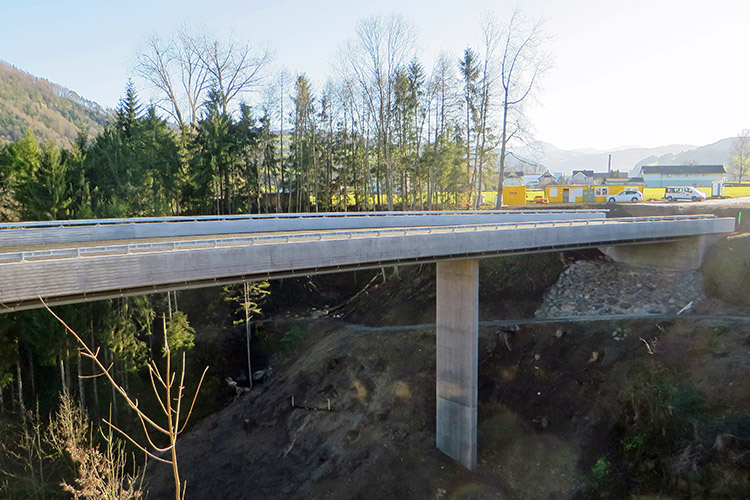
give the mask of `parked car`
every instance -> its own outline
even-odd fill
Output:
[[[635,203],[643,201],[643,195],[640,191],[634,190],[625,190],[616,194],[609,195],[607,199],[608,203],[625,202],[630,202]]]
[[[707,194],[692,186],[671,186],[666,188],[665,189],[665,197],[667,201],[690,200],[695,202],[707,199]]]

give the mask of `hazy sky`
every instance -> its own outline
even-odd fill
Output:
[[[702,145],[736,135],[742,128],[750,128],[750,34],[746,27],[750,19],[749,0],[529,0],[525,2],[466,0],[462,2],[438,0],[381,0],[377,2],[277,0],[256,1],[132,0],[125,2],[82,0],[0,0],[0,58],[35,75],[59,83],[106,107],[115,107],[131,72],[133,55],[148,33],[170,36],[182,22],[221,33],[233,32],[237,37],[275,50],[275,63],[285,65],[291,73],[304,72],[320,87],[331,72],[330,63],[341,43],[353,35],[357,20],[372,14],[398,12],[415,25],[419,34],[420,58],[428,72],[441,49],[459,56],[467,44],[478,48],[479,22],[482,12],[492,9],[502,24],[513,7],[519,4],[529,17],[546,17],[548,34],[555,36],[549,47],[555,58],[555,66],[545,75],[537,104],[527,111],[537,138],[565,149],[580,148],[612,149],[626,145],[657,146],[675,143]]]

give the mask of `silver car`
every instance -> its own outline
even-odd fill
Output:
[[[625,190],[617,194],[609,195],[607,199],[608,203],[625,202],[630,202],[635,203],[643,201],[643,195],[640,191],[634,190]]]

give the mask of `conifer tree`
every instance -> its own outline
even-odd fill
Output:
[[[133,81],[129,80],[126,87],[125,96],[120,99],[116,113],[115,125],[127,137],[132,137],[133,131],[139,117],[141,110],[141,106],[138,100],[137,93]]]
[[[465,129],[466,169],[467,179],[472,175],[471,158],[472,130],[476,129],[477,115],[477,100],[479,91],[477,85],[480,72],[478,58],[475,52],[470,48],[466,48],[463,57],[459,63],[461,74],[463,81],[463,87],[465,118],[464,129]]]
[[[70,204],[70,189],[67,176],[67,166],[61,157],[60,151],[54,143],[48,142],[38,151],[37,156],[33,161],[28,162],[20,173],[16,190],[16,199],[20,206],[19,210],[22,220],[52,220],[65,219],[69,217],[68,208]]]

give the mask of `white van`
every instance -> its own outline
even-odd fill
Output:
[[[665,197],[667,201],[689,200],[694,201],[702,201],[707,199],[707,194],[691,186],[672,186],[665,188]]]

